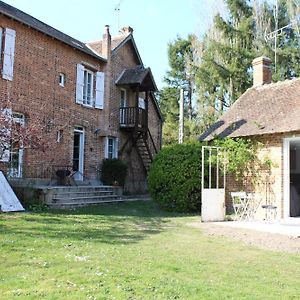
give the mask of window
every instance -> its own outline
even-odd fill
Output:
[[[76,103],[81,104],[87,106],[94,107],[99,109],[103,109],[104,105],[104,72],[95,72],[87,68],[81,64],[77,64],[77,71],[76,94]]]
[[[93,72],[92,72],[88,70],[84,70],[84,76],[83,95],[83,104],[85,105],[92,106],[93,104],[93,84],[94,76]]]
[[[22,141],[20,140],[12,140],[10,150],[9,161],[8,176],[11,177],[18,178],[22,177],[22,170],[24,150],[23,148]],[[24,126],[25,124],[25,118],[23,114],[14,112],[13,111],[12,115],[14,123],[19,126]]]
[[[116,158],[118,158],[118,138],[114,137],[106,137],[105,152],[105,158],[111,159]]]
[[[59,75],[59,85],[63,87],[65,86],[65,74],[61,73]]]

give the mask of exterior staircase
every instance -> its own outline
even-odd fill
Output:
[[[153,156],[150,149],[148,144],[147,141],[141,133],[138,137],[138,138],[135,145],[139,156],[142,162],[146,173],[148,173],[150,166],[153,161]]]
[[[43,190],[44,196],[44,203],[49,207],[55,209],[60,209],[73,208],[104,203],[117,202],[123,201],[121,194],[121,189],[117,187],[111,186],[72,186],[64,187],[58,186],[60,187],[49,187]]]

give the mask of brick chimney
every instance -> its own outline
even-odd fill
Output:
[[[271,83],[272,79],[271,62],[271,61],[268,57],[262,56],[261,57],[255,58],[252,63],[253,69],[253,86],[262,86],[262,85]]]
[[[119,32],[124,35],[128,35],[133,33],[133,28],[129,26],[128,26],[121,28]]]
[[[110,59],[111,49],[111,37],[109,27],[109,25],[105,25],[104,29],[102,45],[102,55],[109,60]]]

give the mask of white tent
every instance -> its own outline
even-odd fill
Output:
[[[16,196],[8,182],[2,172],[0,170],[0,211],[6,212],[17,211],[24,211],[24,209],[22,205]]]

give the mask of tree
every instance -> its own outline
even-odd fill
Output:
[[[10,109],[11,105],[7,105],[4,107],[0,107],[0,162],[7,163],[9,162],[9,154],[11,147],[24,149],[29,148],[40,149],[38,150],[44,151],[48,146],[48,141],[42,138],[43,127],[33,121],[28,124],[24,124],[12,114],[12,110]]]
[[[206,109],[206,113],[210,116],[202,121],[210,123],[215,120],[228,107],[251,85],[250,66],[254,57],[253,44],[254,37],[253,30],[252,8],[247,0],[227,0],[226,2],[228,9],[228,16],[225,20],[219,13],[214,19],[213,24],[203,39],[199,44],[198,49],[199,61],[197,72],[197,86],[199,94],[199,101],[201,109]]]

